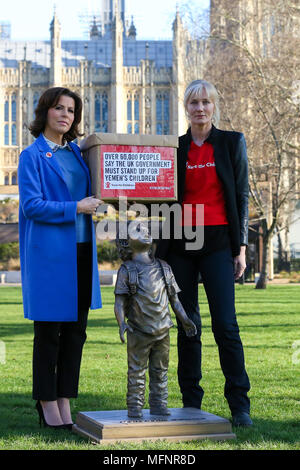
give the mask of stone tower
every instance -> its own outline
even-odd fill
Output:
[[[124,125],[124,111],[125,113],[124,104],[125,100],[123,82],[123,37],[124,27],[119,8],[119,0],[113,0],[114,13],[114,17],[112,21],[112,52],[111,75],[111,132],[121,133],[125,132]]]
[[[54,11],[54,15],[52,21],[50,25],[51,51],[51,60],[49,82],[49,86],[61,86],[62,78],[62,65],[61,42],[61,26],[57,16],[56,11]]]
[[[123,25],[123,30],[125,30],[125,0],[101,0],[101,19],[102,35],[107,36],[112,34],[113,24],[115,15],[115,11],[117,7],[119,13],[120,19]]]
[[[185,114],[183,103],[184,92],[186,84],[185,81],[185,67],[184,60],[185,56],[184,52],[186,45],[186,33],[178,9],[177,10],[175,19],[173,23],[173,71],[172,69],[174,91],[173,92],[173,133],[181,135],[185,133],[187,128],[187,120]]]
[[[262,0],[237,0],[234,2],[225,2],[221,0],[211,0],[210,11],[210,27],[212,35],[218,37],[223,37],[236,44],[240,43],[246,46],[252,54],[261,53],[262,49],[270,48],[273,25],[277,20],[273,14],[274,9]],[[265,53],[269,53],[270,51],[265,50]]]

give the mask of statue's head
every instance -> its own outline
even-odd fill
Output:
[[[116,240],[116,244],[119,254],[119,255],[123,262],[124,261],[132,259],[132,256],[133,252],[129,245],[127,237],[126,239],[117,237]]]
[[[131,259],[133,254],[137,252],[142,252],[147,251],[152,258],[152,244],[153,240],[149,233],[148,226],[144,224],[138,224],[138,226],[131,227],[129,224],[127,234],[127,238],[120,238],[118,233],[116,240],[116,244],[119,252],[120,258],[124,261]]]

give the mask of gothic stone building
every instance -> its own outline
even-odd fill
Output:
[[[17,168],[20,151],[34,141],[26,126],[34,119],[34,110],[43,91],[52,86],[62,86],[67,87],[79,93],[84,103],[81,131],[87,135],[98,132],[154,134],[180,134],[186,131],[186,119],[179,99],[183,85],[180,81],[181,37],[184,33],[181,19],[177,11],[173,26],[173,40],[159,40],[143,41],[137,39],[135,27],[132,20],[130,27],[125,24],[125,0],[102,0],[101,21],[95,19],[90,28],[90,40],[62,40],[59,20],[55,12],[50,27],[50,41],[14,41],[8,38],[0,38],[0,195],[18,194],[17,181]]]

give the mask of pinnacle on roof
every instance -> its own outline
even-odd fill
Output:
[[[100,37],[100,33],[96,22],[96,17],[94,16],[93,24],[92,24],[90,32],[90,38]]]
[[[133,15],[131,18],[131,23],[130,27],[128,31],[128,37],[130,37],[135,38],[137,33],[136,30],[136,28],[133,21]]]

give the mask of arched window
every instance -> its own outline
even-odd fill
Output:
[[[158,135],[162,135],[163,134],[162,129],[162,124],[159,122],[157,122],[156,127],[156,132]]]
[[[34,113],[36,108],[38,104],[39,98],[39,93],[37,92],[35,92],[33,96],[33,115]]]
[[[12,175],[12,183],[10,184],[14,185],[17,185],[17,174],[14,172]]]
[[[9,119],[9,98],[7,97],[5,98],[4,109],[4,145],[9,145],[9,123],[8,125]]]
[[[7,124],[5,124],[4,129],[4,145],[9,145],[9,125]]]
[[[17,96],[15,92],[10,95],[6,95],[4,103],[4,145],[17,145]]]
[[[135,121],[139,121],[139,101],[138,97],[135,96],[134,107],[134,117]]]
[[[127,121],[132,121],[132,101],[133,100],[129,99],[127,101]]]
[[[140,102],[139,96],[138,94],[133,92],[129,92],[127,95],[127,132],[131,134],[132,133],[138,134],[139,132],[139,122],[140,108],[139,110]]]
[[[108,132],[108,98],[106,93],[103,93],[102,98],[102,132]]]
[[[94,108],[95,132],[108,132],[108,97],[106,92],[101,92],[97,91],[95,95]]]
[[[101,117],[101,111],[100,113],[101,100],[100,95],[98,92],[95,96],[95,123],[100,121]]]
[[[16,96],[14,93],[11,98],[11,118],[12,122],[16,122],[17,111],[16,100]]]
[[[9,185],[9,174],[5,174],[4,181],[4,185]]]
[[[156,96],[156,134],[162,135],[162,134],[166,135],[170,133],[169,118],[169,109],[170,105],[169,100],[169,93],[164,91],[159,91]]]
[[[4,108],[4,121],[8,122],[9,120],[9,101],[6,97]]]
[[[11,144],[13,145],[17,145],[17,137],[16,124],[12,124],[11,129]]]

